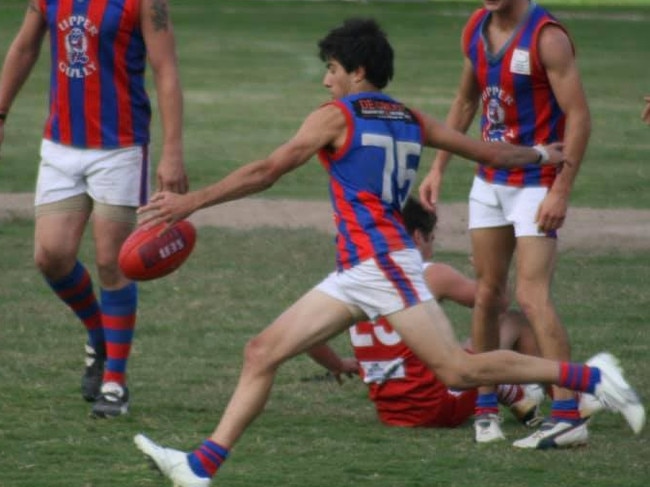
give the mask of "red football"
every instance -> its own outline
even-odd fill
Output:
[[[168,275],[180,266],[190,256],[196,241],[196,230],[192,223],[187,220],[181,220],[173,225],[161,235],[157,236],[167,224],[163,223],[148,229],[138,228],[126,239],[121,248],[118,259],[119,266],[126,277],[133,280],[142,281],[155,279]]]

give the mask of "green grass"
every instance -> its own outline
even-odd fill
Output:
[[[293,134],[306,114],[328,98],[321,84],[323,67],[316,55],[316,41],[341,20],[352,15],[374,16],[386,27],[396,50],[396,77],[389,91],[417,107],[443,119],[455,93],[461,65],[459,34],[469,12],[480,2],[453,2],[401,3],[209,1],[173,2],[172,12],[175,25],[186,104],[186,160],[193,187],[204,186],[244,162],[261,157]],[[576,2],[558,2],[554,11],[569,27],[577,45],[580,65],[593,114],[594,128],[588,154],[572,194],[575,206],[650,208],[650,192],[646,191],[650,178],[646,165],[648,149],[648,128],[640,122],[641,98],[649,89],[650,65],[647,61],[649,2],[589,2],[590,7],[575,7]],[[38,65],[14,105],[7,125],[0,175],[0,191],[32,191],[34,184],[42,124],[45,117],[48,55],[46,46]],[[271,197],[326,198],[325,174],[315,161],[292,174],[267,193]],[[458,159],[449,172],[442,197],[448,201],[465,201],[474,167]],[[0,49],[4,51],[18,27],[25,8],[25,0],[4,0],[0,20]],[[160,140],[158,122],[155,118],[153,152],[158,155]],[[426,150],[423,165],[427,169],[434,152]]]
[[[0,405],[0,484],[4,487],[97,487],[166,485],[145,463],[132,444],[132,436],[142,430],[161,442],[185,449],[193,448],[213,430],[237,379],[243,344],[305,290],[320,280],[333,266],[331,236],[311,231],[260,230],[243,232],[201,228],[195,252],[183,267],[167,278],[140,285],[141,308],[130,368],[132,407],[129,416],[113,421],[92,421],[78,391],[84,333],[69,311],[53,297],[30,263],[31,223],[15,222],[0,226],[4,257],[0,263]],[[507,487],[536,486],[645,487],[650,476],[648,431],[634,438],[619,416],[603,414],[594,420],[590,447],[570,452],[520,452],[506,445],[474,446],[470,426],[452,430],[403,430],[380,426],[361,382],[347,381],[342,388],[330,383],[306,383],[300,380],[323,371],[303,356],[282,366],[267,410],[241,440],[220,475],[218,485],[230,486],[397,487]],[[558,308],[573,340],[575,360],[584,360],[598,350],[607,349],[621,357],[630,379],[646,397],[650,394],[650,380],[647,373],[647,311],[650,307],[647,278],[649,254],[587,256],[576,254],[562,255],[555,287]],[[460,336],[466,336],[469,317],[467,309],[446,305]],[[446,254],[436,257],[468,271],[465,255]],[[512,440],[526,433],[506,414],[505,431]],[[342,354],[350,353],[346,337],[340,336],[333,343]],[[87,245],[82,252],[84,261],[90,261]]]
[[[139,323],[129,371],[133,402],[130,416],[114,421],[92,421],[78,391],[84,333],[81,326],[50,292],[31,264],[31,222],[0,222],[0,385],[0,487],[95,487],[168,485],[147,468],[131,442],[139,430],[177,448],[193,448],[212,431],[234,386],[245,341],[333,267],[332,237],[311,231],[262,230],[246,232],[202,228],[194,255],[180,270],[164,279],[141,285]],[[458,36],[466,15],[478,2],[400,4],[329,2],[315,3],[194,0],[172,3],[186,100],[186,144],[188,168],[194,187],[209,183],[242,162],[263,155],[295,130],[303,116],[327,97],[320,84],[323,69],[315,54],[315,41],[340,20],[353,14],[374,15],[386,26],[397,51],[397,76],[390,92],[442,118],[454,93],[460,67]],[[349,380],[342,388],[328,383],[305,383],[300,380],[321,370],[302,356],[282,367],[267,411],[242,439],[219,477],[218,486],[499,487],[544,486],[645,487],[650,476],[648,431],[632,438],[619,416],[601,415],[593,423],[590,447],[572,452],[518,452],[505,445],[480,448],[473,444],[469,427],[448,431],[393,429],[379,426],[363,385]],[[558,14],[573,32],[594,118],[594,130],[589,153],[574,192],[574,204],[602,207],[650,207],[647,170],[648,128],[640,124],[641,96],[648,91],[648,1],[588,2],[589,8],[572,7],[585,1],[556,0]],[[576,360],[584,360],[597,350],[608,349],[621,357],[630,378],[644,396],[649,397],[647,321],[650,298],[646,288],[650,257],[647,253],[591,256],[574,253],[562,254],[555,282],[556,303],[571,336]],[[46,108],[47,60],[45,53],[11,111],[0,163],[0,191],[31,191],[34,185],[41,128]],[[296,172],[268,193],[275,197],[325,198],[325,176],[315,162]],[[8,46],[25,9],[25,0],[2,0],[0,20],[0,52]],[[449,174],[444,197],[452,202],[465,200],[472,167],[459,161]],[[469,311],[446,305],[461,337],[468,333]],[[466,255],[447,254],[438,257],[468,271]],[[503,427],[511,440],[525,434],[508,416]],[[333,341],[342,354],[350,351],[344,336]],[[159,127],[155,119],[153,152],[158,151]],[[87,241],[81,257],[91,263]]]

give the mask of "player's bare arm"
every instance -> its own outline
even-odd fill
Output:
[[[564,141],[564,150],[565,162],[547,196],[541,205],[538,214],[538,224],[543,231],[553,230],[561,227],[566,216],[569,196],[587,147],[591,129],[590,114],[570,39],[562,29],[556,26],[548,26],[541,32],[539,43],[540,59],[546,70],[551,87],[560,107],[566,116],[566,123]]]
[[[440,263],[434,263],[426,267],[424,274],[426,284],[433,294],[437,301],[450,300],[459,304],[470,308],[474,306],[476,293],[476,281],[466,276],[448,264]]]
[[[543,147],[534,147],[518,146],[502,142],[485,142],[474,139],[441,123],[429,116],[422,114],[424,125],[424,138],[425,144],[431,147],[438,148],[457,154],[470,161],[476,161],[493,167],[517,167],[536,162],[548,164],[560,164],[564,159],[561,143],[553,143]]]
[[[294,137],[273,151],[268,157],[245,164],[214,184],[185,195],[177,195],[167,192],[156,193],[151,199],[150,203],[139,210],[140,215],[145,215],[141,223],[151,226],[164,221],[172,223],[188,216],[199,209],[242,198],[268,189],[285,174],[308,162],[320,149],[331,147],[334,151],[344,140],[346,129],[344,114],[337,107],[328,105],[316,110],[307,117]]]
[[[458,91],[446,118],[445,123],[448,127],[458,130],[464,133],[468,130],[474,118],[480,102],[480,94],[473,68],[471,61],[465,56]],[[419,195],[421,203],[430,211],[435,211],[440,195],[444,172],[452,156],[450,152],[438,150],[429,172],[425,177],[419,187]]]
[[[327,343],[324,343],[311,348],[307,353],[317,363],[325,368],[333,374],[339,384],[342,384],[342,379],[341,374],[345,374],[349,376],[359,373],[359,365],[356,359],[352,357],[341,358]]]
[[[169,29],[169,12],[166,0],[152,0],[150,9],[154,28],[156,31],[163,30],[165,31]]]
[[[0,146],[4,138],[4,126],[14,100],[29,75],[39,56],[42,44],[47,28],[45,21],[35,1],[30,0],[21,26],[16,36],[12,42],[7,52],[0,75],[0,113],[5,115],[0,118]]]
[[[141,8],[142,28],[149,61],[153,71],[163,133],[163,144],[160,161],[157,166],[157,189],[185,193],[188,189],[188,181],[184,165],[182,132],[183,102],[178,66],[173,29],[166,0],[143,0]]]

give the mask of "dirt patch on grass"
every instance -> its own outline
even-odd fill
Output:
[[[650,210],[570,208],[565,226],[560,232],[560,246],[562,250],[575,250],[599,253],[627,251],[641,251],[650,249]],[[259,227],[310,228],[329,234],[334,234],[334,228],[331,209],[328,202],[287,200],[281,199],[248,198],[200,211],[191,217],[196,226],[211,226],[241,229],[250,229]],[[436,238],[436,244],[438,249],[468,252],[470,247],[467,229],[467,204],[456,203],[442,206],[439,211],[439,227]],[[33,195],[26,193],[0,194],[0,221],[17,218],[33,218]]]

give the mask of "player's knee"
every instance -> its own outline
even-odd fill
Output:
[[[275,368],[275,364],[271,361],[271,348],[263,336],[257,335],[247,342],[244,349],[244,366],[249,370],[256,370],[261,371],[271,368]]]
[[[34,263],[36,267],[47,279],[56,280],[65,277],[72,269],[76,261],[76,256],[63,251],[59,251],[49,250],[37,245],[34,254]]]
[[[119,268],[117,261],[114,259],[104,258],[97,256],[96,264],[99,280],[102,286],[106,288],[116,288],[125,283],[121,282],[127,280],[123,275]]]
[[[471,387],[475,384],[473,377],[469,370],[459,369],[447,368],[442,370],[436,374],[441,381],[449,388],[460,389]]]
[[[517,288],[516,294],[516,298],[519,305],[524,314],[529,317],[533,317],[538,315],[548,308],[551,304],[550,295],[542,289],[536,289],[527,287]]]
[[[505,295],[505,290],[499,285],[495,283],[486,283],[481,285],[477,288],[475,300],[475,306],[486,307],[500,307]]]
[[[475,382],[470,355],[464,352],[457,354],[436,370],[436,375],[447,387],[460,389],[472,386]]]

